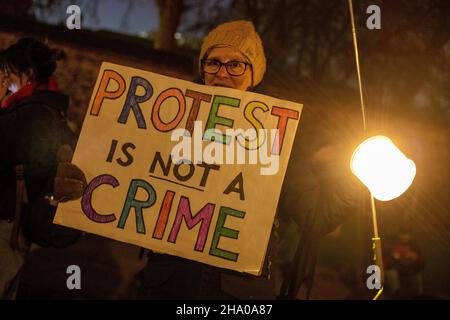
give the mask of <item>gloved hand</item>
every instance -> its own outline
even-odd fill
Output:
[[[84,189],[87,185],[86,178],[82,170],[70,162],[73,155],[73,151],[69,145],[64,145],[59,148],[57,156],[59,161],[56,175],[54,180],[53,195],[55,201],[64,202],[78,199],[82,196]]]

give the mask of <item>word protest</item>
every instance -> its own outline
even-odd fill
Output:
[[[104,62],[101,66],[72,161],[85,172],[88,183],[80,200],[59,204],[54,222],[163,253],[178,256],[214,266],[260,275],[291,150],[303,105],[251,92],[245,92],[229,88],[206,86],[141,70]],[[217,160],[222,146],[228,159]]]

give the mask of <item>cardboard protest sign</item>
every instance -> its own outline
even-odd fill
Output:
[[[212,265],[257,275],[261,272],[283,180],[301,113],[302,105],[258,94],[226,88],[201,85],[111,63],[103,63],[94,89],[72,162],[85,172],[88,184],[81,199],[59,204],[54,222],[128,243]]]

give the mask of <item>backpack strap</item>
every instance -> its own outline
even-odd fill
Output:
[[[16,178],[16,198],[15,213],[13,222],[13,226],[10,237],[10,246],[13,251],[18,251],[24,254],[24,258],[25,260],[30,248],[30,243],[24,238],[25,244],[21,246],[20,237],[20,222],[22,218],[23,205],[28,202],[24,176],[24,166],[22,164],[14,166],[14,170]],[[22,265],[13,277],[7,284],[2,293],[0,298],[3,300],[14,300],[17,290],[24,263]]]
[[[28,202],[25,182],[24,175],[24,165],[20,164],[14,167],[16,178],[16,198],[15,213],[14,218],[13,227],[10,238],[10,246],[13,251],[28,251],[29,246],[28,242],[23,249],[20,243],[20,224],[22,217],[23,208],[23,204]]]

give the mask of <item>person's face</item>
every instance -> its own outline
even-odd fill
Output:
[[[240,90],[247,91],[251,87],[252,83],[252,71],[250,65],[247,65],[244,73],[239,76],[235,76],[231,75],[227,72],[226,68],[223,64],[215,74],[211,74],[204,72],[204,80],[206,85],[219,86],[224,87],[228,87]],[[218,47],[212,49],[206,58],[206,59],[211,60],[216,60],[222,63],[227,63],[231,61],[247,62],[247,60],[243,54],[239,50],[229,47]]]
[[[24,73],[17,74],[12,72],[9,72],[6,81],[8,90],[13,93],[17,92],[19,90],[26,85],[29,80],[29,77]]]

